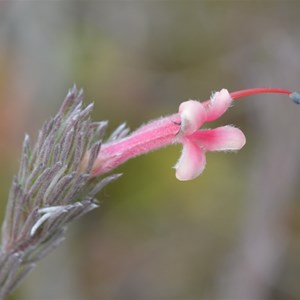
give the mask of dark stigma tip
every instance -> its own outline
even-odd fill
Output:
[[[289,96],[295,104],[300,104],[300,94],[298,92],[294,92],[289,95]]]

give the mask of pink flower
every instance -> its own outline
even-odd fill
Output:
[[[275,93],[288,94],[296,104],[300,104],[300,97],[298,93],[292,93],[288,90],[273,88],[255,88],[230,93],[225,88],[218,92],[214,93],[210,100],[201,103],[194,100],[187,101],[180,104],[178,113],[152,121],[133,132],[129,135],[124,137],[126,128],[118,129],[113,140],[102,145],[92,169],[93,176],[97,176],[110,171],[126,161],[139,155],[173,144],[181,143],[184,147],[180,158],[175,166],[177,179],[184,181],[194,179],[202,173],[205,167],[206,162],[205,153],[208,151],[233,151],[241,149],[244,145],[246,140],[242,131],[232,126],[224,126],[213,129],[200,129],[204,123],[214,121],[224,114],[232,103],[233,99],[237,99],[241,97],[265,93]],[[89,151],[82,161],[81,168],[86,168],[89,157]]]
[[[195,178],[203,172],[206,163],[205,152],[208,151],[227,151],[238,150],[242,148],[246,141],[245,137],[242,131],[232,126],[226,126],[213,129],[208,129],[198,130],[205,122],[214,120],[220,117],[228,108],[232,102],[232,99],[227,90],[224,89],[215,93],[207,104],[207,106],[197,101],[191,100],[182,103],[179,108],[179,111],[181,119],[181,126],[177,141],[183,144],[183,149],[182,154],[175,167],[177,180],[190,180]]]

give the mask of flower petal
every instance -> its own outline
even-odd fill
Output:
[[[203,105],[203,104],[198,101],[193,100],[189,100],[189,101],[182,102],[179,107],[179,111],[181,119],[181,131],[185,134],[190,134],[194,132],[202,126],[202,125],[206,120],[206,111]]]
[[[189,138],[193,140],[194,143],[198,143],[198,145],[208,151],[223,151],[238,150],[242,148],[245,144],[246,140],[245,136],[241,130],[232,126],[222,126],[224,127],[219,127],[215,129],[200,130],[192,134]]]
[[[179,160],[175,166],[176,172],[176,178],[182,181],[191,180],[195,178],[201,174],[205,167],[206,162],[205,155],[201,148],[195,143],[186,138],[183,143],[183,150],[181,156]]]
[[[223,114],[225,113],[228,108],[231,104],[233,100],[230,95],[228,91],[229,90],[223,89],[220,91],[215,93],[211,98],[208,104],[207,109],[207,121],[212,121],[218,118]]]

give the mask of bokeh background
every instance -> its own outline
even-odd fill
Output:
[[[213,127],[222,124],[234,124],[243,130],[248,138],[244,149],[236,154],[209,153],[207,168],[201,177],[191,182],[177,182],[172,167],[179,156],[180,147],[175,146],[130,161],[118,169],[124,176],[106,188],[97,196],[102,203],[101,207],[71,226],[65,244],[39,264],[10,298],[24,300],[95,300],[169,300],[213,299],[226,300],[300,299],[300,205],[299,196],[300,108],[292,104],[286,96],[264,95],[238,101]],[[189,99],[207,99],[212,91],[227,87],[230,91],[257,86],[274,86],[300,90],[300,35],[300,1],[180,1],[122,0],[99,1],[35,0],[10,1],[0,0],[0,192],[0,213],[2,218],[12,175],[16,172],[24,132],[34,136],[44,120],[55,114],[68,89],[74,82],[85,90],[86,103],[95,101],[94,120],[110,120],[109,132],[125,120],[132,130],[150,119],[176,112],[180,102]]]

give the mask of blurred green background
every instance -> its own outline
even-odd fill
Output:
[[[201,177],[191,182],[176,181],[172,167],[180,155],[181,148],[175,146],[130,161],[118,169],[124,176],[104,189],[98,197],[103,206],[71,226],[65,244],[39,264],[10,299],[33,300],[112,300],[219,299],[223,300],[300,299],[300,209],[299,194],[300,108],[295,106],[284,96],[270,96],[264,95],[239,101],[219,120],[211,126],[234,124],[246,133],[247,145],[236,154],[212,153],[207,154],[207,168]],[[3,1],[0,5],[0,146],[1,211],[3,215],[11,179],[17,168],[22,141],[25,131],[34,137],[44,120],[55,114],[68,89],[74,82],[85,90],[86,103],[95,102],[94,120],[109,120],[108,134],[119,124],[126,121],[131,130],[151,119],[177,111],[179,103],[188,99],[206,100],[212,91],[227,87],[230,91],[257,86],[275,86],[300,90],[300,36],[299,1],[170,1],[141,0],[99,1],[37,1]]]

